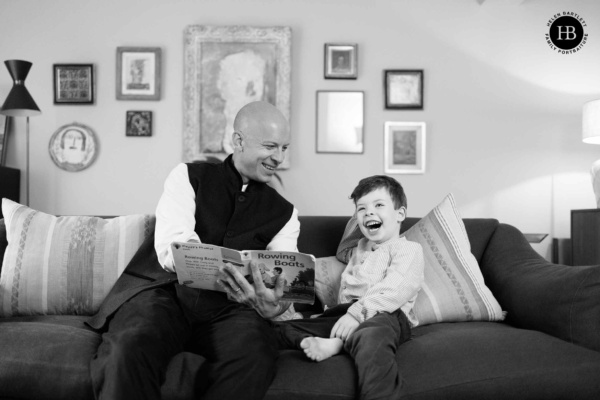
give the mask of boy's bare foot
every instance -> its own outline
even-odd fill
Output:
[[[338,338],[330,338],[308,337],[301,341],[300,345],[307,357],[315,361],[319,362],[339,353],[341,351],[343,344],[342,340]]]

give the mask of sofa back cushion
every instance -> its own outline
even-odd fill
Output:
[[[2,207],[5,218],[8,245],[5,251],[0,278],[0,316],[47,314],[64,314],[93,315],[141,244],[150,233],[155,217],[148,215],[133,215],[107,219],[83,216],[58,217],[37,211],[4,198]]]

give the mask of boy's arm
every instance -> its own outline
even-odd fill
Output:
[[[381,281],[371,287],[364,296],[352,305],[347,312],[360,322],[363,322],[380,312],[394,312],[416,296],[421,287],[424,277],[424,262],[422,248],[418,243],[410,242],[405,242],[403,245],[393,251],[390,265],[387,270],[385,278]]]

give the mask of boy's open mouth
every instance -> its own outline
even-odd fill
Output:
[[[368,229],[370,233],[374,233],[381,227],[382,223],[378,221],[369,221],[365,223],[365,225]]]

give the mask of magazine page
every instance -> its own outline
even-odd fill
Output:
[[[313,304],[315,297],[315,257],[309,254],[293,252],[265,251],[242,251],[242,259],[245,261],[254,260],[258,266],[265,286],[269,288],[274,288],[276,279],[279,274],[285,272],[285,281],[284,292],[282,300],[291,302]],[[251,274],[247,278],[251,283],[253,280]]]
[[[219,246],[197,243],[174,242],[172,245],[172,250],[175,266],[176,273],[180,284],[195,288],[212,290],[225,292],[225,290],[217,283],[219,267],[226,263],[230,263],[235,266],[239,267],[242,275],[247,275],[247,266],[248,262],[243,261],[240,252]]]

